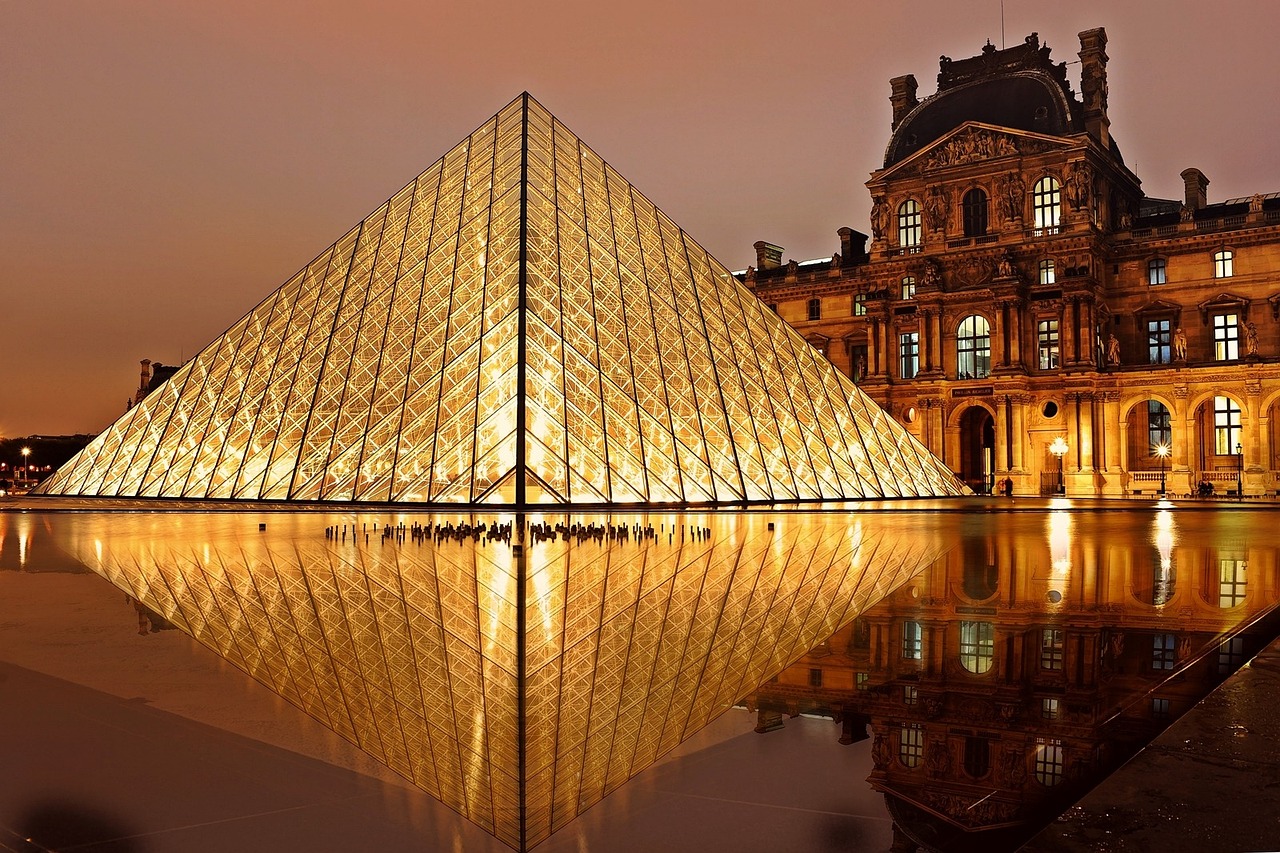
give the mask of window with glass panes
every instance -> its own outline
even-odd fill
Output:
[[[920,660],[922,656],[922,632],[920,623],[915,621],[905,621],[903,625],[903,645],[902,654],[903,658],[913,660]]]
[[[972,315],[962,320],[957,331],[957,377],[963,379],[988,377],[990,371],[991,354],[989,324],[985,318],[977,315]]]
[[[1040,666],[1043,670],[1062,671],[1064,662],[1064,638],[1062,629],[1044,628],[1041,633],[1041,643]]]
[[[1219,396],[1214,398],[1214,425],[1215,453],[1220,456],[1235,455],[1237,446],[1241,440],[1241,410],[1230,397]]]
[[[1217,672],[1220,676],[1233,673],[1243,665],[1245,657],[1244,638],[1240,636],[1236,636],[1222,642],[1218,649]]]
[[[994,631],[992,623],[984,622],[960,621],[960,634],[959,655],[962,666],[971,673],[980,674],[990,670],[994,660]]]
[[[823,671],[819,668],[811,668],[809,671],[809,686],[814,687],[821,687],[823,683]]]
[[[1176,639],[1174,634],[1155,634],[1153,639],[1152,670],[1173,670],[1176,659]]]
[[[1035,229],[1045,231],[1055,231],[1060,222],[1061,214],[1061,200],[1060,185],[1055,178],[1046,176],[1040,179],[1035,185],[1033,191],[1033,212]]]
[[[1152,716],[1157,719],[1164,719],[1170,717],[1170,699],[1158,697],[1153,697],[1152,702]]]
[[[1226,313],[1213,315],[1214,355],[1215,360],[1234,360],[1239,358],[1239,316],[1234,313]]]
[[[1035,760],[1034,775],[1037,781],[1046,786],[1054,786],[1062,780],[1064,752],[1061,739],[1055,739],[1037,738],[1037,746]]]
[[[1037,343],[1039,368],[1043,370],[1058,369],[1060,362],[1059,320],[1055,319],[1037,321]]]
[[[899,206],[897,215],[899,246],[905,249],[915,249],[919,247],[922,241],[922,214],[920,206],[915,200],[907,200]]]
[[[899,351],[900,355],[900,376],[904,379],[910,379],[915,377],[919,369],[919,332],[908,332],[900,335]]]
[[[1162,445],[1167,446],[1171,445],[1171,414],[1164,404],[1155,400],[1147,400],[1148,442],[1151,454],[1155,455],[1156,449]]]
[[[1171,352],[1172,336],[1171,319],[1151,319],[1146,322],[1148,341],[1149,364],[1166,364],[1171,363]]]
[[[911,768],[918,766],[923,755],[924,731],[922,724],[902,724],[900,730],[899,759],[904,766]]]
[[[1247,582],[1246,576],[1247,561],[1236,559],[1219,559],[1219,595],[1218,599],[1219,607],[1224,608],[1236,607],[1245,601]]]
[[[1214,278],[1225,278],[1233,276],[1233,252],[1229,250],[1223,250],[1215,253],[1213,257],[1214,265]]]
[[[852,310],[854,316],[865,316],[867,312],[866,303],[866,295],[862,293],[857,293],[853,295]]]
[[[1042,718],[1052,720],[1058,719],[1059,715],[1059,698],[1047,697],[1049,698],[1042,698]]]
[[[807,304],[808,318],[810,320],[821,320],[821,300],[818,298],[809,299]]]
[[[1167,283],[1167,261],[1163,258],[1155,258],[1148,261],[1148,281],[1149,285],[1162,285]]]
[[[869,672],[857,672],[855,675],[855,689],[859,691],[865,691],[869,689]]]
[[[901,299],[905,300],[914,299],[916,295],[916,278],[913,276],[906,276],[901,279]]]
[[[909,684],[903,686],[903,692],[902,699],[904,705],[915,705],[918,701],[918,686]]]
[[[1039,274],[1038,278],[1040,284],[1052,284],[1056,283],[1055,262],[1051,259],[1045,259],[1040,261],[1038,266]]]
[[[988,228],[988,196],[981,188],[973,188],[965,193],[962,200],[963,233],[965,237],[977,237],[986,235]]]

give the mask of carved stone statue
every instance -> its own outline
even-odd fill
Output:
[[[1185,223],[1194,221],[1194,211],[1190,206],[1183,204],[1180,210],[1180,221]]]
[[[1244,335],[1246,354],[1252,356],[1257,356],[1259,347],[1258,332],[1256,326],[1253,322],[1248,322],[1244,327]]]
[[[1107,363],[1111,365],[1120,365],[1120,343],[1118,339],[1114,334],[1110,334],[1107,343]]]
[[[1002,217],[1008,224],[1021,219],[1026,191],[1025,185],[1016,173],[1009,173],[1002,184],[999,197],[999,206]]]
[[[925,201],[925,216],[930,230],[936,232],[943,232],[946,221],[949,204],[949,195],[943,188],[935,186],[930,189]]]
[[[873,200],[873,204],[870,215],[873,238],[877,240],[881,240],[887,227],[888,211],[888,207],[883,196],[876,196]]]
[[[941,271],[941,266],[937,260],[931,259],[925,265],[922,277],[923,286],[927,289],[940,289],[942,276]]]
[[[952,759],[945,742],[941,741],[932,741],[926,751],[925,758],[926,767],[929,775],[936,778],[944,778],[950,774],[952,763]]]
[[[892,758],[892,753],[886,736],[882,734],[877,734],[874,740],[872,750],[872,755],[874,767],[878,769],[888,767]]]
[[[1173,338],[1174,356],[1177,361],[1185,361],[1187,356],[1187,340],[1185,332],[1180,325],[1175,330]]]
[[[1014,273],[1013,263],[1008,253],[1001,255],[997,262],[997,277],[1002,278],[1008,278],[1013,277]]]
[[[1085,163],[1079,162],[1072,165],[1068,171],[1066,189],[1067,200],[1072,208],[1078,210],[1087,205],[1092,194],[1092,176],[1090,167]]]
[[[839,253],[833,253],[831,260],[831,266],[833,269],[837,269],[841,267],[842,263],[842,259]]]
[[[1254,194],[1249,201],[1249,213],[1261,213],[1263,209],[1264,197],[1260,194]]]
[[[748,284],[753,284],[756,280],[756,268],[753,266],[748,266],[746,270],[745,279]]]

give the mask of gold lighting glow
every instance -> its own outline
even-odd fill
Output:
[[[522,95],[299,271],[51,477],[40,490],[44,494],[244,500],[407,502],[438,504],[648,504],[725,503],[951,495],[965,491],[948,469],[761,302],[725,268],[538,103]]]

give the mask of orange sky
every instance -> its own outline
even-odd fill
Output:
[[[963,58],[1001,39],[999,1],[918,0],[901,4],[840,2],[564,2],[272,2],[175,3],[165,0],[0,2],[0,282],[0,436],[97,432],[119,415],[135,386],[140,358],[175,364],[195,352],[498,109],[526,88],[731,269],[753,261],[752,242],[767,238],[798,259],[830,256],[841,225],[867,231],[869,200],[863,181],[880,164],[889,130],[888,78],[914,72],[923,98],[933,92],[939,54]],[[1180,170],[1196,165],[1211,179],[1210,201],[1280,190],[1274,139],[1280,138],[1280,112],[1271,105],[1270,61],[1280,10],[1272,0],[1122,0],[1058,3],[1005,0],[1006,43],[1037,30],[1059,61],[1075,62],[1079,31],[1102,25],[1109,31],[1111,131],[1150,196],[1181,197]],[[1078,90],[1078,64],[1068,72]]]

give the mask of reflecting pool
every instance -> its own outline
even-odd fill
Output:
[[[1277,532],[1252,512],[1147,508],[1102,511],[781,512],[480,516],[398,513],[90,512],[0,513],[0,571],[93,570],[124,591],[153,625],[174,625],[512,848],[609,850],[608,827],[579,815],[614,792],[734,705],[748,708],[765,740],[797,716],[831,727],[830,750],[864,750],[865,767],[828,785],[875,790],[883,803],[884,850],[892,837],[937,848],[1006,849],[1069,805],[1275,636]]]

